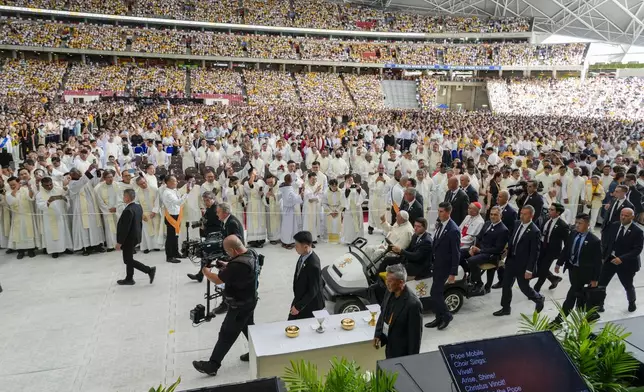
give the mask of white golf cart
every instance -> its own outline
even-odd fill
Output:
[[[378,263],[386,256],[387,251],[375,260],[370,260],[362,249],[368,243],[365,238],[359,237],[349,245],[349,250],[332,264],[322,269],[322,277],[325,283],[324,294],[326,300],[334,303],[333,313],[347,313],[365,310],[368,304],[379,302],[380,298],[374,297],[372,286],[382,284],[382,279],[378,271]],[[467,287],[464,270],[460,266],[457,278],[453,284],[446,283],[444,294],[445,302],[450,312],[455,313],[460,310],[467,292]],[[418,276],[407,282],[407,286],[414,292],[421,301],[424,311],[431,311],[430,298],[430,289],[432,282],[432,276]]]

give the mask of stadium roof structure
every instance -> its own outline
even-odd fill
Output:
[[[524,17],[534,19],[534,32],[549,35],[569,36],[587,40],[631,45],[644,46],[644,0],[359,0],[351,2],[392,9],[403,9],[454,15],[471,15],[505,17]]]

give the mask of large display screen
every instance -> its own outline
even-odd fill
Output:
[[[576,368],[572,363],[552,333],[552,331],[517,335],[449,345],[439,347],[458,392],[589,392],[589,389]]]

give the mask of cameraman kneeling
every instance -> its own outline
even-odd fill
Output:
[[[224,249],[231,258],[226,262],[218,261],[220,271],[218,275],[206,267],[201,270],[208,280],[216,284],[225,283],[224,296],[229,308],[220,330],[218,340],[208,361],[193,361],[193,365],[199,372],[214,376],[221,366],[221,362],[236,340],[241,332],[248,338],[248,325],[254,325],[254,311],[257,301],[257,285],[259,262],[257,254],[247,249],[236,235],[230,235],[224,239]],[[248,353],[239,357],[243,361],[248,361]]]

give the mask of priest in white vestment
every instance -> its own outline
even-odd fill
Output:
[[[263,200],[264,194],[268,191],[268,187],[261,178],[258,178],[258,169],[252,168],[249,174],[249,178],[244,185],[244,194],[247,201],[246,219],[247,223],[247,232],[246,237],[249,245],[255,247],[262,247],[266,239],[267,233],[266,222],[267,224],[267,217],[265,205]]]
[[[378,165],[377,173],[369,177],[369,200],[368,204],[369,210],[369,225],[368,230],[369,234],[373,234],[374,228],[379,227],[380,217],[388,211],[387,202],[389,194],[389,185],[390,177],[385,173],[385,169],[383,163]]]
[[[148,253],[152,250],[159,250],[159,245],[157,241],[158,232],[161,221],[159,211],[159,202],[158,191],[156,188],[150,187],[144,177],[139,176],[136,181],[137,186],[136,193],[136,201],[141,205],[143,212],[143,218],[142,233],[140,247],[144,254]]]
[[[345,188],[341,191],[344,210],[343,223],[343,229],[341,243],[350,244],[357,238],[363,236],[364,232],[364,222],[362,204],[365,199],[365,191],[361,189],[359,184],[354,187],[353,178],[351,175],[345,175]]]
[[[564,205],[570,216],[576,217],[579,212],[579,207],[585,205],[586,193],[586,178],[580,175],[581,171],[578,167],[573,169],[573,174],[564,185],[562,192],[562,196],[564,200]]]
[[[284,178],[284,183],[281,184],[279,189],[282,217],[280,239],[284,248],[290,249],[294,248],[295,244],[294,237],[295,233],[299,232],[299,224],[295,210],[300,208],[303,201],[302,198],[302,194],[299,194],[293,189],[291,176],[288,173]]]
[[[183,222],[179,237],[179,247],[181,248],[182,243],[189,238],[192,239],[196,239],[200,238],[200,228],[198,227],[193,228],[192,224],[200,221],[202,215],[200,207],[200,203],[203,203],[201,190],[199,185],[197,185],[195,179],[189,175],[185,177],[187,181],[185,185],[178,189],[179,196],[188,195],[183,207]],[[186,229],[186,223],[190,221],[190,226]]]
[[[329,190],[327,190],[322,201],[322,205],[325,222],[326,240],[330,243],[340,243],[340,237],[342,233],[342,220],[343,196],[341,192],[338,188],[338,183],[336,179],[330,179],[328,183],[329,185]]]
[[[0,248],[4,249],[8,247],[8,241],[9,235],[11,228],[11,211],[8,206],[6,200],[6,194],[11,192],[11,190],[8,184],[4,178],[0,178],[0,190],[4,190],[4,192],[0,194]]]
[[[98,184],[94,189],[96,196],[99,208],[102,213],[103,217],[105,240],[108,252],[113,251],[117,242],[116,237],[118,217],[117,214],[118,207],[122,200],[122,192],[114,181],[114,176],[111,170],[106,170],[103,174],[103,181]]]
[[[262,200],[265,206],[266,216],[266,225],[268,241],[273,245],[275,245],[280,241],[281,231],[281,208],[279,186],[276,177],[270,175],[266,180],[266,184],[267,188],[263,197]]]
[[[303,221],[303,230],[308,231],[312,234],[313,242],[317,244],[317,239],[320,234],[321,204],[321,200],[324,192],[322,184],[317,182],[317,174],[311,171],[308,175],[308,181],[304,188],[304,195],[302,215]]]
[[[69,208],[69,201],[67,197],[67,192],[61,187],[55,186],[51,178],[47,177],[41,180],[41,189],[36,196],[36,205],[43,215],[43,238],[44,242],[43,246],[52,258],[58,258],[59,254],[73,250],[73,244],[67,212]]]
[[[383,213],[380,217],[380,226],[385,234],[385,238],[390,241],[392,246],[396,246],[402,249],[406,249],[410,243],[415,230],[409,221],[409,216],[408,212],[403,210],[398,212],[396,216],[396,222],[392,227],[387,220],[387,214]],[[386,240],[383,240],[378,244],[367,245],[362,249],[372,262],[378,258],[384,255],[388,248],[389,244]]]
[[[6,194],[6,201],[11,211],[11,226],[8,241],[8,248],[14,250],[18,251],[17,259],[22,259],[26,252],[29,257],[35,257],[36,236],[40,234],[36,232],[34,201],[35,194],[28,181],[21,181],[16,177],[11,177],[8,181],[11,191]]]
[[[71,182],[68,185],[68,194],[70,199],[72,218],[72,235],[74,247],[74,251],[83,250],[83,255],[88,256],[91,251],[103,252],[105,251],[102,245],[104,242],[104,233],[100,210],[95,196],[94,187],[99,179],[95,177],[94,166],[91,166],[90,169],[83,174],[75,168],[70,171]]]

